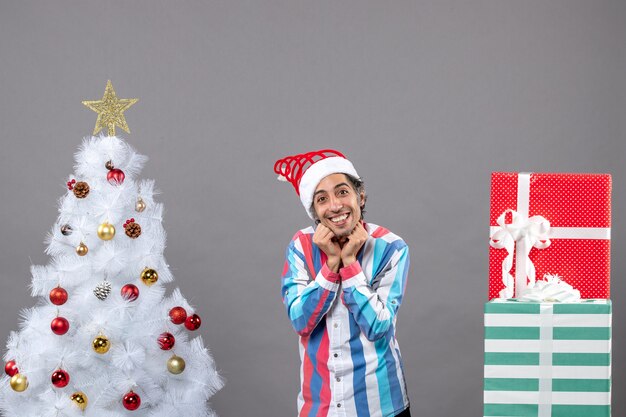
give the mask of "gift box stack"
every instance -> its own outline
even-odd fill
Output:
[[[491,188],[489,299],[485,306],[484,417],[611,417],[611,324],[610,273],[611,176],[603,174],[493,173]]]

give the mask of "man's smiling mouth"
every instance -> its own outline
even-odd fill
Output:
[[[344,214],[334,217],[330,218],[330,220],[334,223],[340,223],[344,221],[349,217],[349,213],[344,213]]]

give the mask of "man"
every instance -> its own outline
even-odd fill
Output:
[[[323,150],[284,158],[276,162],[274,169],[281,179],[292,183],[305,209],[317,225],[297,232],[288,247],[282,278],[283,301],[294,328],[300,336],[301,384],[298,400],[298,417],[342,416],[349,417],[411,417],[400,352],[395,336],[396,315],[402,301],[409,267],[408,247],[402,239],[383,227],[363,222],[363,211],[366,199],[363,183],[353,166],[341,153],[333,150]]]

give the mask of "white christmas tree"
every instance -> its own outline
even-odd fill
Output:
[[[117,99],[109,81],[102,101],[84,103],[99,112],[95,135],[99,126],[109,128],[109,136],[95,136],[85,139],[77,154],[74,174],[69,177],[67,194],[61,198],[58,219],[47,239],[47,252],[52,258],[48,266],[32,266],[32,296],[39,298],[36,306],[22,311],[19,332],[10,333],[5,356],[5,375],[0,383],[0,409],[5,417],[45,417],[82,416],[105,417],[138,416],[216,416],[206,401],[224,385],[201,338],[192,334],[200,327],[201,320],[177,288],[167,297],[165,285],[174,279],[163,255],[166,237],[162,222],[163,205],[154,200],[154,181],[135,179],[147,160],[114,134],[115,124],[128,132],[123,113],[135,101]],[[86,103],[103,103],[98,110]]]

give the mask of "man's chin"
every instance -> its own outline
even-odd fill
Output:
[[[336,238],[340,239],[343,238],[347,237],[351,234],[352,230],[353,229],[347,228],[339,228],[333,225],[327,225],[328,228],[332,231]]]

